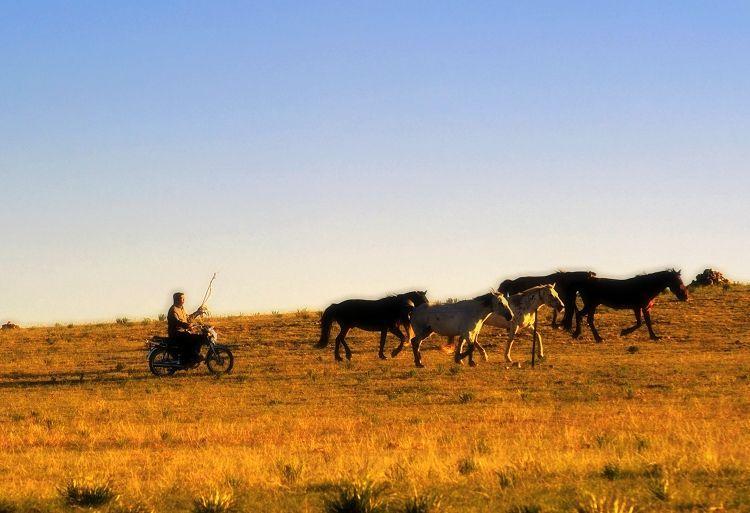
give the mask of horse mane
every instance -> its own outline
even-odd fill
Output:
[[[535,286],[513,295],[514,296],[526,295],[530,293],[538,291],[545,288],[551,288],[554,286],[551,284],[545,284],[541,285]]]

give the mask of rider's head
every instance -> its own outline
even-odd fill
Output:
[[[173,301],[174,305],[179,306],[183,306],[185,302],[185,294],[181,292],[177,292],[173,294]]]

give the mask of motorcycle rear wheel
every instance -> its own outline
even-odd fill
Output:
[[[152,373],[153,374],[158,377],[164,377],[173,375],[176,371],[176,368],[164,367],[158,365],[173,361],[172,357],[166,349],[160,348],[152,351],[149,356],[149,368]]]
[[[228,374],[232,371],[234,362],[233,354],[229,348],[225,347],[215,347],[212,353],[209,353],[206,357],[206,365],[209,371],[210,372],[215,375]]]

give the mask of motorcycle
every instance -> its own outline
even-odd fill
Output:
[[[207,348],[202,360],[185,364],[181,363],[178,358],[179,348],[169,337],[153,336],[147,342],[149,370],[157,377],[170,376],[180,370],[189,370],[197,367],[204,362],[210,373],[216,375],[227,374],[231,372],[234,364],[234,356],[229,347],[217,343],[218,335],[213,327],[205,325],[200,327],[203,342],[202,346]]]

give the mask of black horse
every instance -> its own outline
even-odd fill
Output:
[[[580,321],[583,315],[587,315],[587,320],[596,341],[600,343],[603,339],[599,334],[594,324],[594,317],[596,309],[600,304],[616,309],[633,309],[636,319],[636,325],[621,330],[621,337],[630,334],[642,325],[641,314],[645,320],[651,339],[657,341],[660,337],[654,333],[651,321],[650,312],[658,295],[667,288],[681,301],[688,301],[688,292],[681,278],[681,272],[673,269],[637,276],[627,279],[593,278],[583,283],[579,290],[584,306],[577,314],[577,326],[573,337],[577,339],[581,332]]]
[[[340,348],[343,344],[347,360],[351,360],[351,350],[344,339],[351,328],[357,328],[369,331],[381,331],[378,358],[387,359],[384,350],[387,333],[391,333],[397,336],[402,346],[407,337],[399,330],[399,324],[405,327],[407,335],[411,335],[410,316],[414,308],[428,302],[425,291],[413,291],[376,300],[352,299],[330,305],[323,313],[321,319],[321,337],[316,347],[323,348],[328,345],[332,323],[337,322],[341,330],[335,339],[335,359],[341,361]]]
[[[573,317],[577,312],[576,297],[582,283],[596,276],[596,273],[589,271],[583,271],[569,272],[560,271],[546,276],[526,276],[517,278],[513,280],[504,280],[499,286],[498,291],[507,297],[541,285],[554,285],[557,293],[565,306],[565,310],[562,323],[564,329],[571,330]],[[557,329],[557,310],[553,309],[552,322],[552,327]]]

